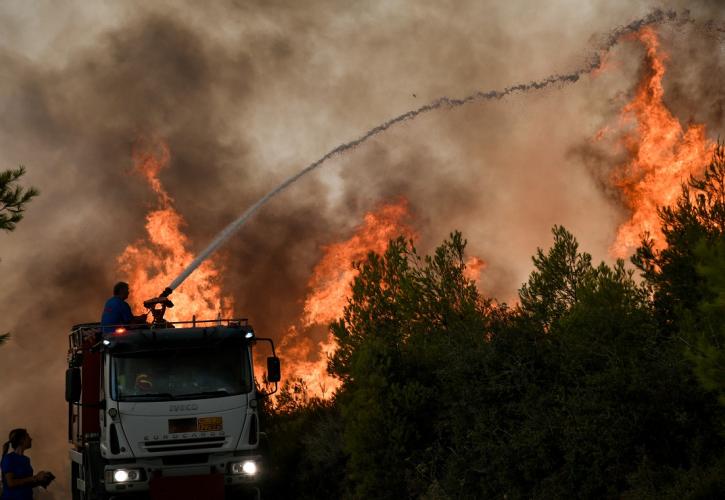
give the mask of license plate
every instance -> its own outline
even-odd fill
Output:
[[[223,421],[222,417],[203,417],[198,419],[197,427],[197,431],[202,432],[219,431],[223,430]]]
[[[176,433],[182,433],[193,432],[197,431],[197,418],[182,418],[180,419],[172,419],[168,421],[169,427],[169,433],[175,434]]]

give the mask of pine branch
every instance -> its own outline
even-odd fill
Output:
[[[0,229],[8,231],[13,231],[18,223],[22,220],[25,209],[25,205],[40,193],[35,187],[24,188],[18,184],[18,180],[25,174],[25,167],[21,165],[16,169],[12,169],[0,172]]]

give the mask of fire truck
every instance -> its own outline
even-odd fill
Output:
[[[271,339],[257,337],[245,318],[167,323],[163,318],[165,309],[174,305],[166,296],[145,302],[154,316],[154,323],[139,325],[103,325],[94,323],[73,325],[69,337],[68,368],[66,374],[66,399],[68,403],[68,436],[70,444],[72,500],[100,500],[135,497],[156,499],[239,498],[243,494],[259,498],[259,478],[263,468],[259,445],[260,435],[258,410],[265,393],[254,378],[253,349],[260,342],[269,343],[272,356],[268,357],[265,387],[277,386],[280,376],[280,365]]]

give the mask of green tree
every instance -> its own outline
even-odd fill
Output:
[[[666,247],[656,251],[653,240],[645,240],[631,261],[641,270],[643,278],[652,286],[654,303],[658,313],[657,317],[663,332],[674,335],[679,329],[681,320],[690,311],[694,311],[707,295],[703,276],[696,271],[700,259],[695,253],[700,244],[711,245],[723,238],[725,229],[725,149],[723,144],[718,144],[714,151],[712,160],[701,179],[693,177],[683,186],[681,195],[674,205],[661,208],[659,214]]]
[[[26,205],[30,200],[39,194],[38,190],[35,187],[25,188],[19,184],[19,180],[25,173],[25,168],[21,166],[16,169],[12,169],[0,172],[0,229],[8,231],[13,231],[16,227],[17,223],[21,221],[23,217]]]
[[[725,356],[723,352],[725,341],[722,319],[725,308],[725,146],[721,143],[715,147],[712,159],[701,178],[691,177],[674,207],[664,207],[659,213],[668,247],[659,251],[654,250],[651,241],[645,241],[633,260],[642,271],[644,277],[652,285],[655,306],[659,317],[664,318],[664,330],[677,336],[687,345],[686,350],[698,379],[707,390],[716,391],[725,404]]]
[[[538,250],[534,260],[535,269],[520,294],[521,306],[512,309],[484,300],[463,274],[465,240],[456,232],[431,257],[421,257],[403,238],[393,241],[384,255],[372,254],[358,266],[359,274],[343,318],[331,327],[341,347],[329,366],[344,382],[336,401],[341,417],[341,433],[346,461],[346,492],[349,497],[500,498],[618,497],[626,493],[632,497],[659,496],[688,484],[698,485],[714,477],[712,461],[724,444],[718,434],[712,400],[698,386],[677,339],[660,333],[648,286],[638,284],[620,260],[613,266],[592,266],[590,255],[580,251],[575,238],[562,227],[554,227],[554,244],[548,251]]]
[[[35,187],[26,188],[22,187],[18,181],[25,173],[25,168],[21,166],[16,169],[5,170],[0,172],[0,229],[7,231],[12,231],[16,228],[16,224],[22,220],[26,204],[33,198],[38,195],[38,191]],[[7,333],[0,335],[0,345],[9,338]]]
[[[698,275],[703,279],[707,297],[698,305],[699,321],[693,318],[686,322],[683,329],[688,339],[692,342],[687,351],[694,364],[694,369],[698,379],[707,390],[714,391],[718,396],[721,404],[725,405],[725,323],[723,319],[725,315],[725,240],[721,240],[713,244],[701,243],[694,253],[699,259],[697,270]]]
[[[384,255],[370,254],[365,262],[356,264],[359,274],[352,287],[352,296],[341,320],[331,326],[340,347],[331,360],[331,371],[342,379],[344,384],[338,398],[344,426],[344,445],[348,456],[347,469],[348,494],[354,497],[397,498],[423,495],[434,485],[435,473],[431,473],[439,446],[441,414],[448,411],[441,399],[449,402],[443,375],[450,359],[447,352],[451,344],[473,332],[479,344],[483,342],[486,303],[481,300],[474,284],[463,275],[465,241],[455,232],[432,256],[421,257],[411,243],[402,238],[392,241]]]
[[[577,300],[579,290],[586,279],[593,271],[590,254],[580,253],[578,249],[578,243],[572,234],[559,225],[553,228],[554,244],[546,256],[542,249],[537,249],[537,254],[532,259],[535,267],[530,276],[528,282],[524,284],[519,294],[522,310],[526,312],[528,316],[542,325],[545,329],[549,328],[552,322],[560,318]]]
[[[262,488],[266,497],[311,499],[324,498],[341,498],[343,491],[343,476],[346,458],[342,446],[342,425],[338,407],[335,400],[324,400],[309,396],[304,380],[298,379],[284,383],[274,405],[268,398],[260,416],[263,420],[261,424],[270,440],[265,444],[266,468]]]
[[[602,264],[594,268],[589,255],[579,251],[575,238],[561,227],[554,227],[554,245],[547,252],[539,250],[534,260],[535,268],[521,292],[521,307],[511,312],[500,312],[491,325],[487,343],[455,346],[446,376],[452,383],[468,382],[459,404],[447,399],[440,402],[451,410],[438,424],[449,429],[451,452],[444,459],[441,487],[450,498],[508,498],[615,497],[646,484],[647,474],[668,472],[672,476],[692,462],[700,462],[703,443],[721,447],[705,398],[692,377],[678,343],[658,333],[647,287],[637,284],[621,260],[612,267]]]
[[[651,241],[645,241],[632,260],[651,287],[654,305],[661,333],[679,343],[678,351],[683,352],[690,362],[689,373],[683,375],[683,380],[689,380],[693,375],[709,397],[701,397],[698,406],[700,415],[709,415],[708,421],[697,423],[703,428],[715,429],[725,436],[725,331],[722,320],[725,315],[725,146],[720,142],[715,147],[711,161],[701,177],[690,177],[675,206],[663,208],[659,213],[667,247],[656,251]],[[636,490],[643,497],[682,498],[721,498],[725,492],[725,484],[722,474],[725,457],[722,440],[715,437],[706,440],[703,435],[699,452],[690,456],[690,467],[636,473]],[[699,392],[694,388],[688,388],[693,397]]]

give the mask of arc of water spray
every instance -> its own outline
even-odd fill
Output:
[[[371,129],[356,139],[339,145],[317,160],[285,180],[274,189],[266,194],[220,232],[217,236],[173,281],[162,295],[167,296],[175,289],[203,262],[230,238],[235,233],[266,203],[305,175],[314,170],[333,157],[355,148],[369,139],[385,131],[392,126],[411,120],[422,114],[446,107],[451,108],[459,107],[477,101],[500,99],[511,94],[543,89],[558,83],[563,84],[575,83],[582,76],[590,73],[602,65],[601,54],[612,48],[622,36],[636,32],[644,26],[658,24],[677,19],[677,14],[673,11],[664,11],[657,9],[644,17],[611,31],[597,53],[591,56],[586,66],[568,74],[560,75],[556,74],[532,82],[510,86],[502,90],[478,91],[465,97],[456,99],[444,96],[418,108],[399,115]]]

